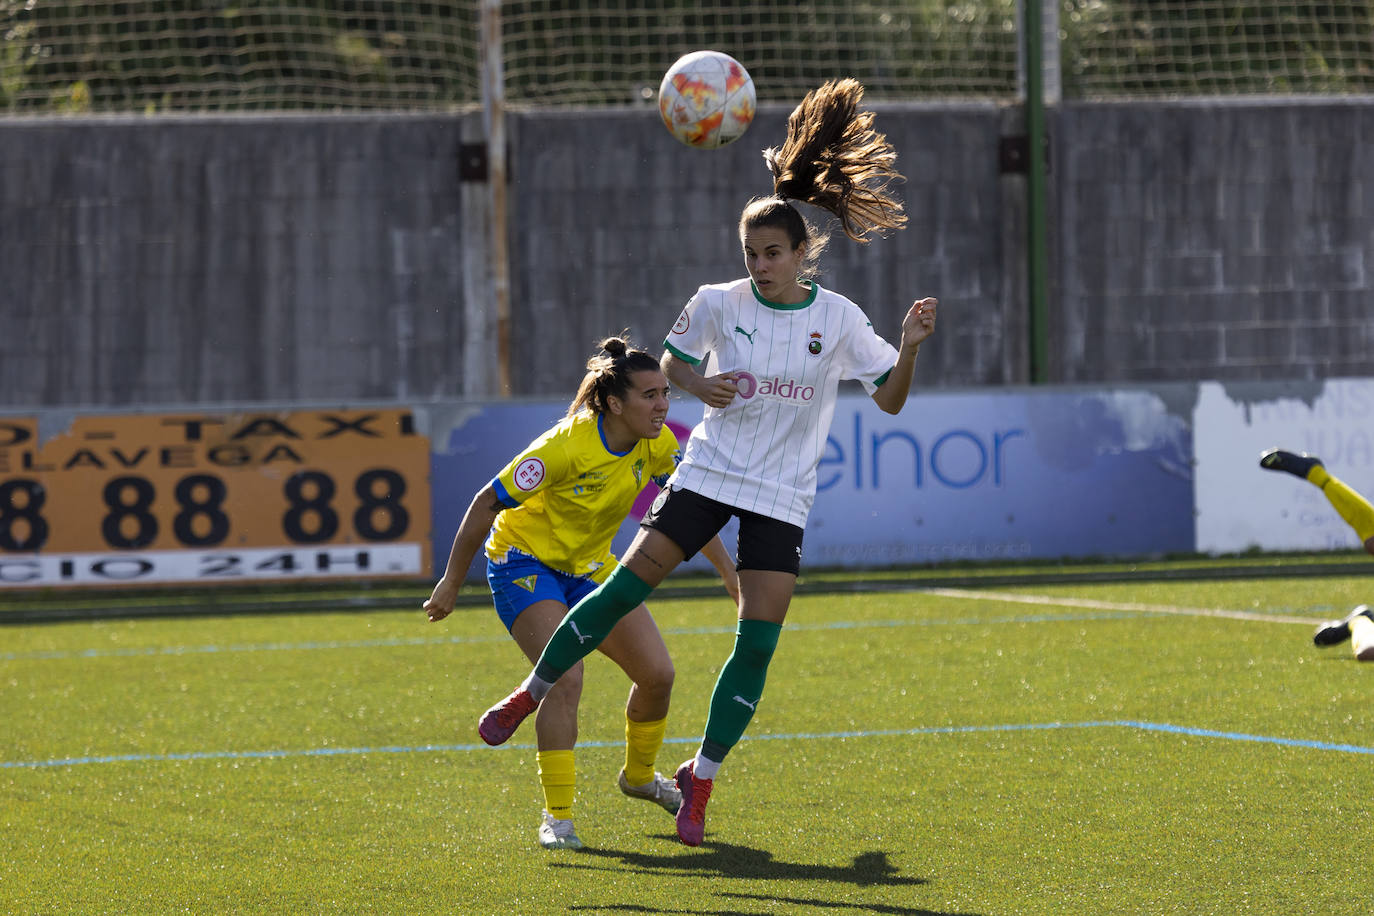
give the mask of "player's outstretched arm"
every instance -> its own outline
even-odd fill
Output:
[[[498,514],[504,507],[497,497],[493,486],[489,484],[475,495],[458,528],[443,576],[434,588],[430,597],[422,606],[430,622],[442,620],[452,612],[463,580],[474,558],[484,542]]]
[[[887,379],[872,395],[874,401],[881,409],[890,414],[899,414],[907,399],[914,374],[914,367],[920,344],[934,333],[938,300],[930,297],[915,301],[903,319],[898,361],[888,375]]]

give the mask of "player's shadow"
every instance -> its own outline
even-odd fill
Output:
[[[917,885],[928,883],[926,879],[902,876],[890,862],[885,852],[878,851],[861,853],[848,866],[837,866],[777,861],[771,852],[727,843],[706,842],[697,853],[661,855],[628,850],[584,848],[575,859],[550,864],[558,867],[581,868],[598,867],[579,861],[589,856],[617,860],[632,870],[647,873],[675,872],[697,876],[786,881],[806,880],[845,883],[863,887]]]
[[[697,852],[676,851],[668,855],[625,850],[585,848],[569,859],[550,863],[550,867],[623,870],[648,874],[790,882],[805,881],[827,881],[869,888],[927,885],[927,879],[900,875],[883,851],[871,851],[855,856],[849,865],[839,866],[778,861],[771,852],[727,843],[707,842]],[[771,907],[780,903],[832,911],[849,911],[900,916],[973,916],[877,902],[851,902],[742,893],[715,890],[716,897],[740,901],[766,903]],[[716,908],[658,909],[635,903],[600,904],[568,907],[570,911],[622,912],[644,914],[688,914],[692,916],[753,916],[750,911]],[[617,861],[624,869],[614,869],[609,860]],[[595,863],[594,858],[608,860],[606,865]],[[662,838],[676,840],[676,836]]]

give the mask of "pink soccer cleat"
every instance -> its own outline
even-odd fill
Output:
[[[478,733],[484,742],[492,746],[498,746],[505,743],[513,734],[524,720],[538,708],[539,704],[525,688],[521,687],[484,713],[478,724]]]
[[[675,775],[676,784],[681,794],[681,805],[676,814],[676,826],[679,837],[684,844],[693,847],[701,845],[704,834],[705,809],[713,787],[713,780],[699,779],[694,775],[694,760],[688,760],[681,765]]]

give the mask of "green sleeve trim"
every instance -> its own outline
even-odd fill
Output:
[[[886,382],[890,375],[892,369],[890,369],[881,375],[874,383],[876,387],[881,387]]]
[[[662,345],[674,356],[694,366],[699,365],[702,360],[690,356],[674,347],[669,341],[665,340]]]

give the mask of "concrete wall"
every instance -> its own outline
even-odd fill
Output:
[[[0,120],[0,401],[5,407],[487,397],[496,391],[494,304],[486,297],[486,185],[460,178],[463,139],[476,137],[475,117],[371,116]],[[1374,99],[1070,104],[1051,114],[1051,381],[1072,382],[1374,375],[1374,201],[1366,202],[1374,172]],[[765,108],[743,141],[712,153],[681,148],[661,129],[654,109],[511,114],[511,349],[514,394],[569,396],[596,339],[627,327],[642,344],[655,347],[697,285],[743,275],[733,225],[745,201],[770,190],[759,149],[781,142],[786,110]],[[906,304],[919,295],[942,298],[941,336],[923,351],[916,384],[925,388],[1003,385],[1027,378],[1024,278],[1024,178],[999,171],[998,139],[1017,130],[1015,109],[976,105],[878,106],[879,124],[899,149],[910,228],[862,247],[836,234],[823,259],[822,281],[863,304],[880,332],[893,337]]]
[[[0,399],[7,405],[134,405],[145,403],[381,398],[453,393],[451,347],[464,334],[458,302],[461,235],[457,175],[458,124],[437,119],[336,117],[311,120],[293,118],[16,121],[0,124],[0,316]]]
[[[1065,381],[1112,381],[1211,378],[1225,380],[1306,379],[1366,375],[1374,368],[1374,98],[1355,99],[1181,102],[1146,105],[1074,104],[1058,117],[1053,150],[1057,290],[1052,299],[1054,378]]]

